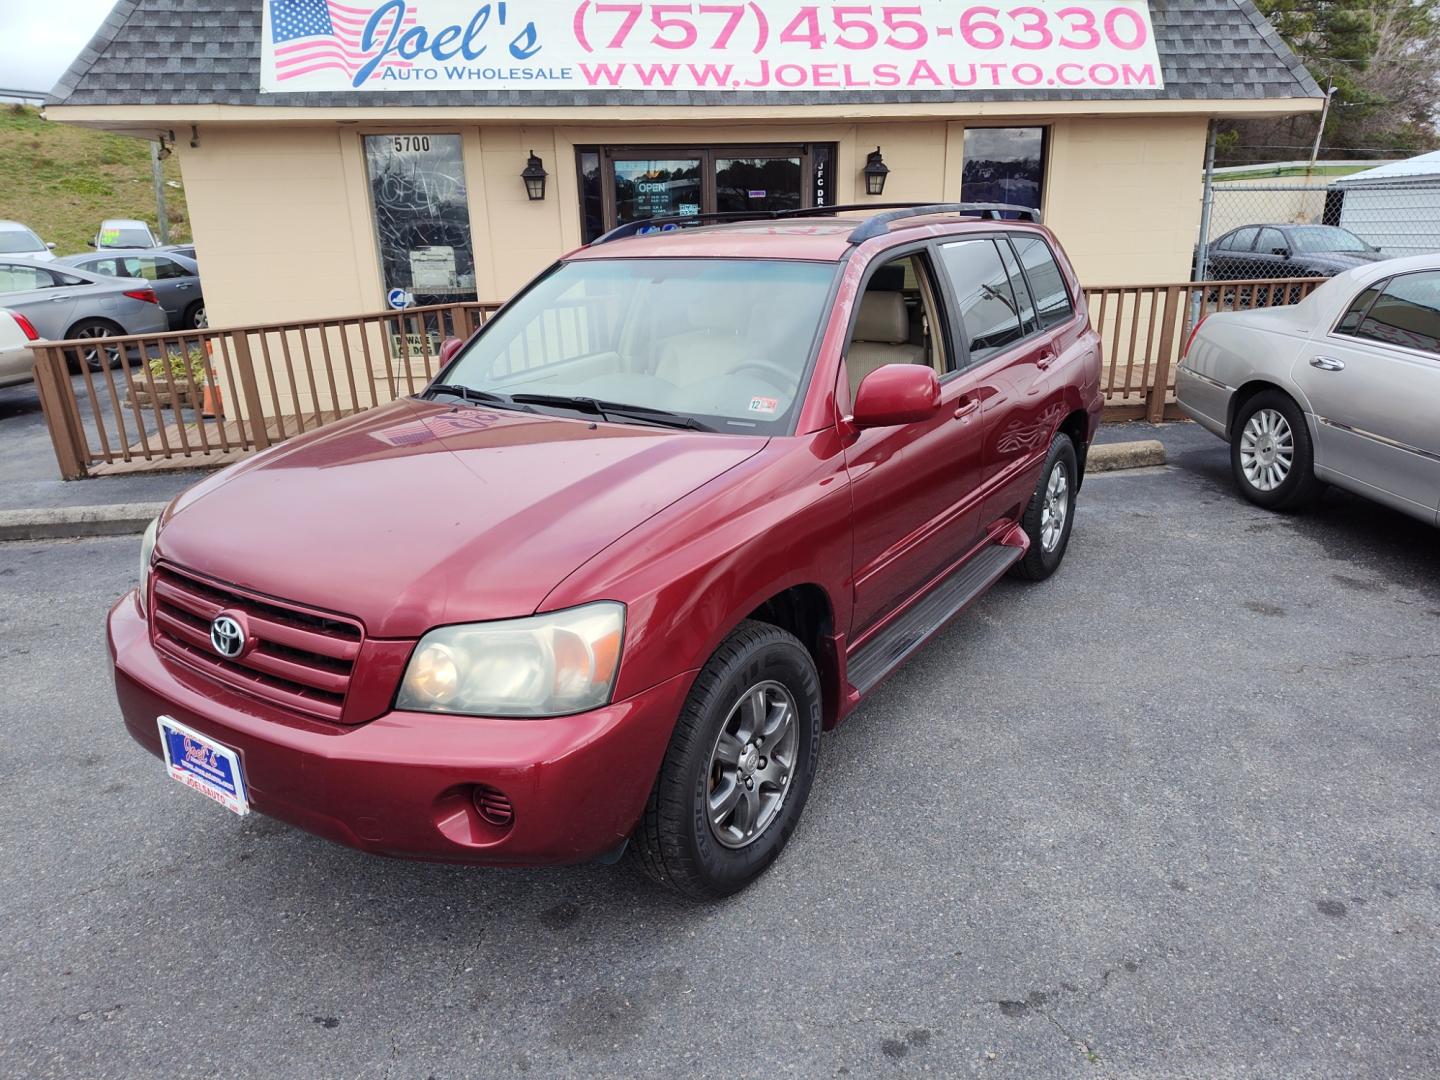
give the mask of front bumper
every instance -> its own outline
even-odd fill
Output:
[[[612,851],[624,841],[638,821],[694,673],[688,671],[621,702],[580,715],[542,720],[490,719],[395,711],[352,728],[309,720],[276,709],[163,659],[155,652],[132,592],[116,603],[108,618],[108,638],[119,702],[129,734],[154,755],[161,756],[157,717],[165,714],[239,752],[252,808],[335,842],[378,854],[439,861],[524,865],[579,862]],[[515,812],[509,826],[493,826],[477,814],[470,795],[475,784],[485,784],[507,795]]]

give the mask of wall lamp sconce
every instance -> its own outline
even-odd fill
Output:
[[[544,200],[547,174],[542,161],[532,150],[529,156],[528,161],[521,175],[529,200],[534,201]]]
[[[890,169],[884,164],[879,145],[876,149],[867,155],[867,161],[863,171],[866,187],[866,194],[876,196],[883,194],[886,179]]]

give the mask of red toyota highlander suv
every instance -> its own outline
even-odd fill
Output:
[[[117,693],[129,732],[180,781],[241,814],[255,809],[342,844],[393,856],[492,864],[561,863],[631,854],[657,881],[696,898],[739,890],[774,860],[798,822],[815,775],[821,735],[1006,571],[1034,581],[1050,575],[1065,554],[1089,443],[1100,419],[1100,344],[1068,260],[1028,209],[952,203],[847,218],[832,208],[710,224],[694,219],[625,225],[546,270],[461,348],[422,394],[343,420],[222,471],[179,497],[146,532],[140,588],[113,607],[108,626]]]

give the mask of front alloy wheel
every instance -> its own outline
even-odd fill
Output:
[[[709,771],[710,781],[706,799],[710,829],[718,842],[729,849],[742,848],[756,841],[778,816],[784,804],[794,766],[797,741],[794,698],[783,684],[769,679],[745,691],[731,709],[712,749]]]
[[[815,773],[821,728],[821,690],[813,657],[796,637],[774,624],[746,620],[725,639],[699,672],[678,718],[652,791],[629,845],[630,856],[652,879],[693,899],[707,899],[730,895],[752,882],[779,855],[801,815]]]

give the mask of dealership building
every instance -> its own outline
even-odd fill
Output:
[[[1317,112],[1324,94],[1249,0],[1079,0],[1068,6],[916,0],[897,6],[764,1],[745,3],[608,3],[603,0],[345,0],[122,0],[52,93],[48,118],[160,140],[180,161],[212,326],[361,314],[393,304],[504,299],[562,253],[623,222],[660,215],[903,201],[996,201],[1037,206],[1061,237],[1086,286],[1186,280],[1199,220],[1207,126],[1212,119]]]

